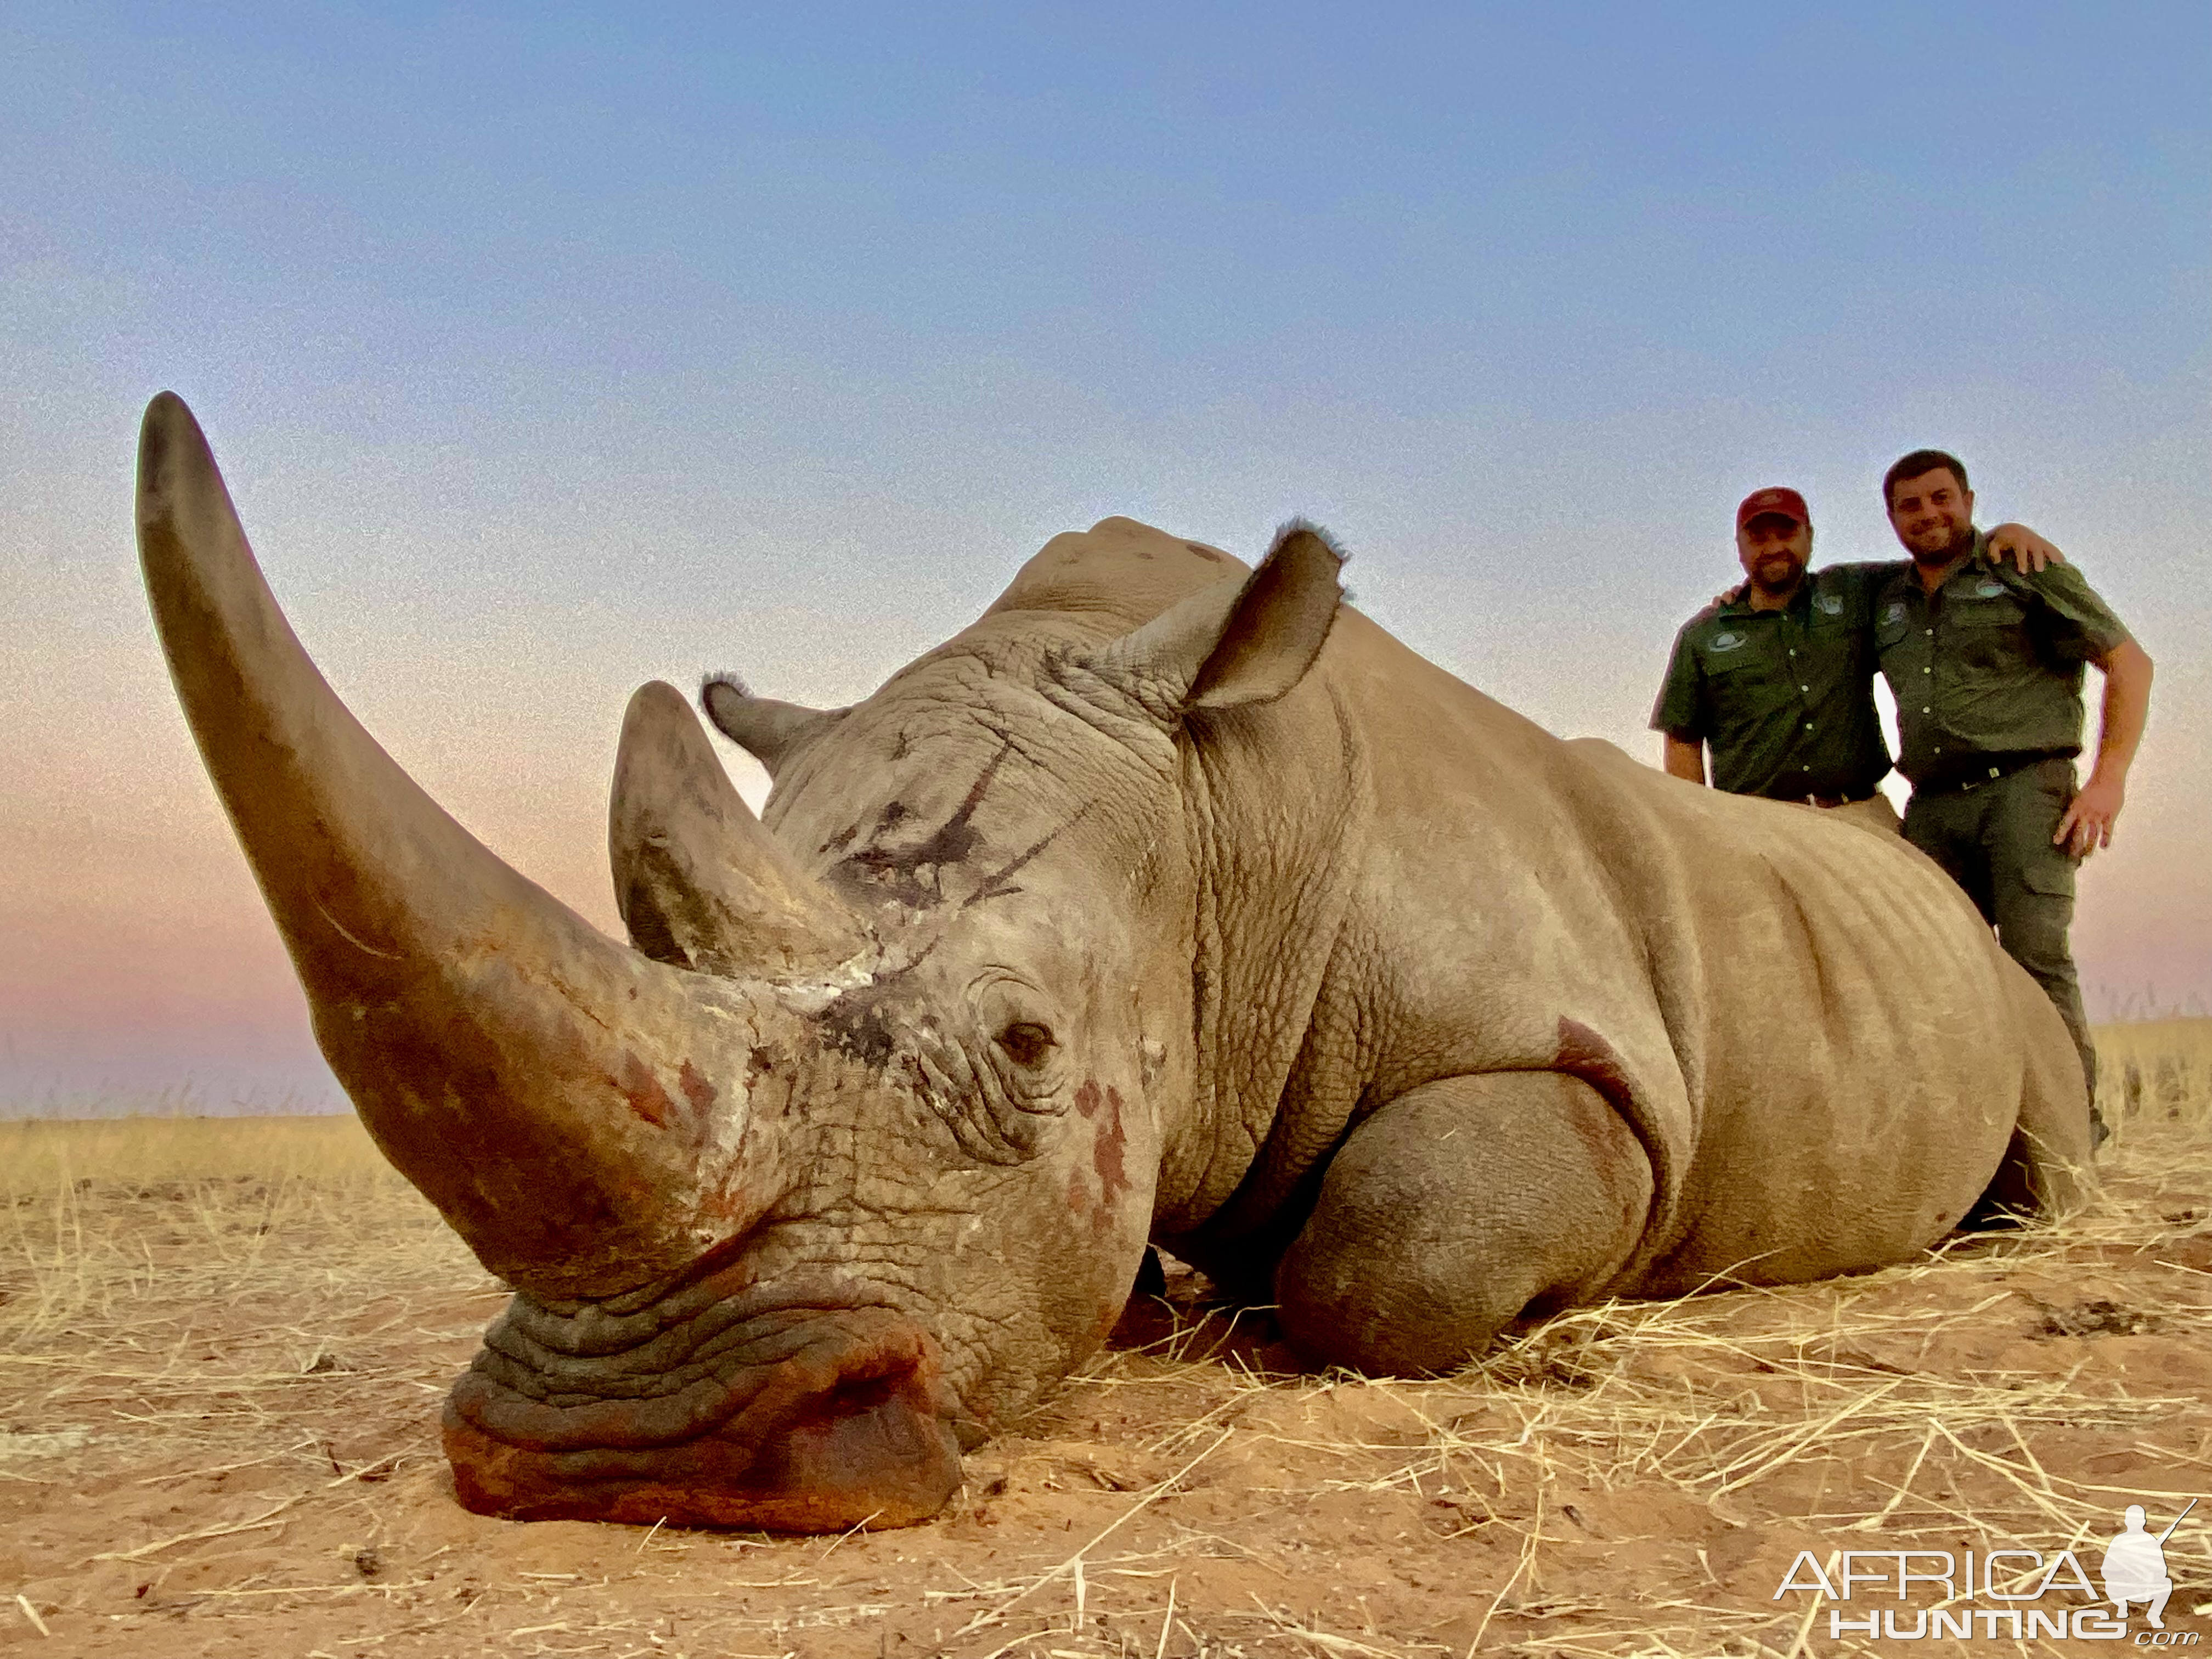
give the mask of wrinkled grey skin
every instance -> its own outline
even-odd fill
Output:
[[[629,944],[606,940],[465,837],[352,722],[283,625],[188,412],[166,396],[148,411],[140,524],[149,589],[185,708],[307,987],[325,1048],[380,1144],[519,1294],[448,1407],[447,1443],[464,1502],[495,1512],[818,1528],[924,1519],[957,1483],[957,1452],[1028,1409],[1096,1347],[1118,1316],[1148,1236],[1261,1302],[1315,1362],[1415,1373],[1458,1365],[1519,1322],[1593,1297],[1805,1279],[1908,1258],[1976,1205],[2056,1209],[2075,1194],[2087,1114],[2063,1026],[1948,882],[1911,848],[1812,812],[1690,787],[1597,744],[1562,743],[1417,658],[1340,600],[1337,555],[1318,531],[1290,526],[1258,568],[1121,519],[1051,542],[977,623],[848,711],[807,711],[710,683],[705,707],[775,778],[762,820],[746,811],[676,693],[647,686],[625,723],[610,842]]]

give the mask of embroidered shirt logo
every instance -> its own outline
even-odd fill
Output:
[[[1818,609],[1826,615],[1835,616],[1841,614],[1843,608],[1843,602],[1841,595],[1825,593],[1818,596],[1815,601]]]
[[[1905,618],[1905,607],[1902,602],[1893,602],[1886,610],[1883,615],[1883,622],[1887,624],[1893,624],[1902,622]]]
[[[2002,583],[1993,580],[1985,580],[1973,588],[1972,596],[1976,598],[1991,598],[2003,595],[2007,590]]]
[[[1717,653],[1725,653],[1738,649],[1746,643],[1747,636],[1733,631],[1723,631],[1714,635],[1710,642],[1710,649]]]

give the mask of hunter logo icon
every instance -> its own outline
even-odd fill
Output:
[[[1746,641],[1747,635],[1731,631],[1723,631],[1714,635],[1711,641],[1711,649],[1716,653],[1724,653],[1740,648]]]
[[[1825,593],[1819,596],[1816,601],[1817,606],[1822,613],[1830,616],[1840,615],[1843,609],[1843,599],[1839,594]]]
[[[2129,1505],[2124,1515],[2124,1528],[2109,1543],[2102,1559],[2100,1576],[2106,1595],[2114,1605],[2118,1616],[2124,1620],[2130,1602],[2142,1601],[2146,1605],[2148,1622],[2154,1629],[2164,1629],[2163,1611],[2174,1587],[2166,1572],[2162,1546],[2196,1503],[2194,1498],[2159,1535],[2152,1536],[2146,1529],[2146,1511],[2142,1505]]]

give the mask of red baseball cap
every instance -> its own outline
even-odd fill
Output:
[[[1796,490],[1782,487],[1769,487],[1754,491],[1741,501],[1736,514],[1736,526],[1740,531],[1755,517],[1770,514],[1788,517],[1801,525],[1809,525],[1809,514],[1802,496]]]

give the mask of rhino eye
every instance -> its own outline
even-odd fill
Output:
[[[1041,1065],[1056,1044],[1049,1027],[1035,1022],[1019,1021],[1009,1024],[997,1035],[996,1043],[1015,1065],[1031,1069]]]

